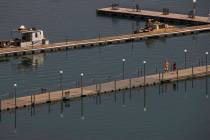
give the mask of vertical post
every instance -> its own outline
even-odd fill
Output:
[[[98,35],[99,38],[99,42],[101,38],[101,33],[99,31],[99,37]]]
[[[125,61],[127,60],[123,59],[122,58],[123,66],[123,81],[125,78]]]
[[[84,73],[81,73],[80,76],[80,82],[81,86],[80,84],[81,90],[81,119],[84,120],[84,116],[83,103],[83,79]]]
[[[192,89],[194,86],[194,67],[192,65]]]
[[[160,81],[160,76],[161,78],[160,74],[161,75],[159,71],[159,83]]]
[[[155,66],[156,70],[156,74],[158,71],[158,69],[156,64]]]
[[[48,95],[48,100],[50,104],[51,101],[51,94],[49,90]]]
[[[116,96],[116,92],[117,88],[116,90],[117,86],[117,81],[115,79],[114,84],[114,85],[115,90],[114,88],[115,92],[114,98],[116,104],[117,97]]]
[[[81,90],[81,98],[83,95],[83,79],[84,73],[81,73],[80,76],[80,82],[81,86],[80,84]]]
[[[146,86],[145,88],[146,84],[146,61],[143,61],[144,67],[144,111],[148,110],[146,108]]]
[[[2,106],[1,97],[0,100],[0,123],[2,120],[1,114],[2,110]]]
[[[131,90],[132,92],[132,78],[129,78],[129,85],[130,89],[128,90],[130,90],[130,94],[129,98],[131,99],[132,97],[131,93],[132,95]]]
[[[14,96],[15,100],[15,104],[14,108],[15,106],[14,113],[15,117],[14,120],[15,118],[14,123],[14,133],[16,133],[16,110],[17,106],[16,101],[16,92],[17,84],[15,82],[14,87]]]
[[[185,70],[187,66],[187,51],[188,53],[187,49],[184,50],[185,60]]]
[[[138,78],[140,75],[140,69],[138,67],[138,73],[137,71],[138,74]]]
[[[208,52],[205,52],[206,58],[206,76],[208,73]]]
[[[179,75],[179,71],[178,68],[176,72],[177,76],[177,80],[178,82]]]
[[[62,93],[62,101],[63,99],[63,86],[62,88],[63,84],[63,71],[61,70],[59,71],[60,77],[60,90]]]
[[[179,89],[179,71],[178,67],[176,71],[177,77],[177,92]]]
[[[205,52],[206,58],[206,98],[208,98],[208,52]]]
[[[14,97],[15,103],[14,107],[16,110],[17,104],[16,101],[17,103],[16,99],[17,101],[16,96],[16,92],[17,84],[15,82],[14,87]]]
[[[141,70],[141,77],[143,74],[142,75],[143,71],[142,73],[142,67]]]
[[[196,2],[198,1],[194,0],[193,1],[193,13],[192,17],[195,18],[196,12]]]
[[[144,67],[144,87],[146,84],[146,61],[143,61]]]

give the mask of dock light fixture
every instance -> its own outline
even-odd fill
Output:
[[[144,61],[143,60],[144,70],[144,111],[146,112],[147,111],[146,104],[146,86],[145,88],[146,84],[146,63],[148,62]]]
[[[81,82],[80,80],[81,84],[80,82],[81,86],[81,97],[83,94],[83,79],[84,73],[82,73],[80,74]]]
[[[17,103],[16,98],[16,92],[17,84],[16,83],[12,86],[14,86],[14,93],[15,105],[15,109],[16,107],[16,101]]]
[[[60,77],[60,89],[62,92],[62,100],[63,98],[63,71],[61,70],[59,71]]]
[[[125,65],[126,59],[123,58],[122,60],[123,64],[123,71],[122,69],[123,73],[123,81],[125,77]]]
[[[196,12],[196,6],[197,0],[193,0],[193,13],[192,17],[195,18]]]
[[[184,56],[185,54],[184,58],[185,56],[184,60],[185,58],[185,70],[187,66],[187,56],[188,50],[186,48],[184,51]]]
[[[208,52],[205,52],[206,60],[206,98],[208,98]]]
[[[146,83],[146,63],[148,62],[144,61],[143,60],[144,68],[144,87]]]

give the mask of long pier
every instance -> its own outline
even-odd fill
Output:
[[[163,14],[163,12],[155,11],[146,10],[142,10],[136,11],[136,9],[128,8],[119,7],[116,9],[111,8],[113,7],[109,7],[105,8],[97,9],[97,13],[101,15],[116,16],[124,17],[137,18],[145,19],[152,18],[157,19],[161,21],[173,21],[181,23],[194,25],[205,24],[209,24],[210,22],[209,17],[195,16],[195,18],[192,18],[185,14],[170,13],[166,15]]]
[[[97,9],[97,13],[100,14],[111,15],[111,16],[115,15],[125,17],[139,17],[144,19],[147,18],[153,18],[157,19],[161,21],[176,21],[185,23],[189,23],[194,26],[178,28],[167,29],[165,30],[146,32],[144,33],[134,34],[130,34],[120,35],[114,36],[100,37],[94,39],[78,40],[67,41],[58,43],[54,43],[49,45],[33,46],[21,48],[20,47],[6,48],[0,48],[0,58],[3,57],[18,56],[31,54],[35,54],[48,52],[52,52],[71,49],[85,48],[90,47],[107,45],[128,42],[142,40],[144,40],[152,38],[159,38],[166,37],[179,36],[191,34],[196,34],[202,32],[206,32],[210,31],[210,21],[208,17],[195,16],[195,18],[189,18],[188,15],[180,14],[170,13],[167,15],[163,15],[162,12],[154,11],[143,10],[139,11],[135,11],[135,9],[125,8],[120,8],[119,6],[118,10],[114,10],[113,8],[109,7],[107,8]]]
[[[64,50],[69,50],[81,48],[86,48],[90,47],[106,45],[122,43],[127,42],[142,40],[144,40],[152,38],[158,38],[169,37],[186,35],[191,34],[195,34],[203,32],[207,32],[210,31],[210,24],[206,24],[208,25],[203,25],[187,27],[183,28],[175,28],[158,31],[146,32],[147,33],[132,34],[120,35],[116,36],[102,37],[93,39],[81,40],[69,41],[58,43],[54,43],[49,45],[45,45],[30,47],[23,48],[18,47],[12,48],[0,48],[0,57],[4,57],[17,56],[32,54],[36,54],[48,52],[52,52]]]
[[[210,65],[207,66],[203,66],[195,67],[184,69],[182,69],[170,72],[147,75],[140,77],[132,78],[121,80],[117,80],[105,83],[87,86],[85,86],[78,88],[73,88],[64,90],[47,92],[48,93],[34,94],[30,95],[32,96],[27,96],[8,99],[2,100],[0,103],[0,109],[1,111],[6,110],[8,110],[16,108],[22,108],[24,107],[53,102],[65,100],[68,100],[76,98],[80,98],[86,96],[90,96],[98,94],[105,94],[122,90],[126,90],[130,89],[130,93],[132,88],[145,87],[154,85],[159,84],[168,83],[181,80],[193,79],[195,78],[204,77],[210,75]]]

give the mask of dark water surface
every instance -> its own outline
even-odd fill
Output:
[[[165,87],[159,86],[147,88],[147,112],[143,112],[143,91],[139,89],[132,91],[132,100],[129,99],[129,92],[123,92],[118,95],[117,103],[114,102],[114,95],[106,96],[102,96],[102,104],[97,106],[95,97],[88,98],[84,98],[84,109],[85,119],[81,120],[80,101],[71,102],[71,106],[64,109],[64,118],[60,118],[60,114],[61,102],[51,105],[51,110],[48,114],[49,105],[38,106],[32,114],[32,118],[30,108],[17,111],[17,132],[14,134],[14,111],[1,113],[2,120],[0,124],[0,140],[15,139],[21,140],[32,139],[105,139],[143,139],[148,140],[157,139],[161,140],[166,139],[179,140],[194,139],[192,140],[202,139],[206,140],[210,139],[210,128],[209,99],[206,98],[206,86],[205,79],[194,81],[194,89],[190,81],[179,83],[179,91],[174,91],[171,83],[165,92]],[[126,58],[126,77],[133,77],[137,76],[137,69],[142,67],[142,61],[147,60],[147,73],[153,73],[157,70],[161,69],[162,62],[167,59],[172,62],[176,62],[179,68],[184,67],[184,49],[188,49],[187,60],[187,66],[190,67],[205,63],[205,51],[210,51],[210,33],[204,33],[202,34],[172,38],[165,38],[158,40],[150,40],[139,42],[120,44],[94,48],[60,52],[37,55],[27,57],[32,59],[37,58],[41,59],[39,65],[34,66],[29,63],[24,62],[25,58],[21,57],[14,57],[9,60],[4,62],[0,62],[0,94],[3,99],[5,95],[13,96],[13,83],[18,83],[17,96],[29,95],[33,93],[41,92],[41,89],[54,90],[59,89],[59,70],[64,70],[63,83],[65,88],[75,87],[76,80],[79,80],[79,76],[81,72],[85,73],[85,85],[91,84],[94,80],[98,83],[122,78],[122,58]],[[144,25],[144,21],[136,21],[127,19],[104,17],[97,16],[95,10],[101,7],[105,7],[111,3],[111,0],[100,1],[92,0],[38,0],[34,1],[30,0],[20,0],[16,1],[8,0],[2,0],[0,3],[0,38],[3,39],[9,38],[9,31],[22,24],[30,26],[36,26],[44,29],[51,42],[62,41],[68,39],[72,39],[93,38],[99,35],[112,35],[126,33],[130,33],[132,29],[132,24],[141,26]],[[183,13],[187,13],[192,6],[191,0],[166,0],[162,1],[158,0],[147,0],[140,3],[141,7],[154,10],[160,10],[165,7],[169,7],[173,11]],[[208,15],[210,2],[206,0],[200,0],[198,4],[198,14],[204,16]],[[128,1],[123,0],[119,3],[124,6],[133,6],[132,0]],[[124,100],[126,107],[122,104]],[[125,93],[125,101],[123,98]],[[208,60],[210,63],[210,56]]]

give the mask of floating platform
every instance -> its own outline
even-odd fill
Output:
[[[194,67],[165,73],[161,73],[149,75],[146,75],[144,80],[144,75],[143,77],[139,77],[122,80],[114,81],[109,82],[95,85],[85,86],[84,86],[81,91],[81,88],[75,88],[59,91],[53,91],[45,93],[38,94],[32,94],[31,96],[17,97],[16,100],[16,107],[15,104],[15,98],[8,99],[0,101],[0,110],[8,110],[16,108],[22,108],[24,107],[53,102],[64,100],[69,100],[86,96],[90,96],[98,94],[105,94],[113,92],[115,92],[123,90],[130,90],[134,88],[140,88],[148,86],[150,86],[158,84],[168,83],[176,81],[183,80],[198,78],[203,77],[210,75],[210,65],[206,66]],[[144,82],[145,79],[145,84]]]
[[[152,38],[160,38],[178,36],[201,33],[202,32],[206,32],[210,31],[210,24],[205,25],[193,26],[181,28],[176,28],[158,31],[150,32],[135,34],[120,35],[116,36],[103,37],[92,39],[82,40],[72,41],[68,41],[59,43],[55,43],[47,45],[36,46],[32,47],[25,47],[19,48],[21,47],[9,48],[0,48],[0,57],[20,56],[25,55],[32,54],[36,54],[50,52],[60,51],[65,50],[69,50],[81,48],[85,48],[97,46],[101,46],[115,44],[129,42],[133,41],[146,40]]]
[[[210,22],[209,17],[195,16],[195,18],[190,18],[189,15],[173,13],[170,13],[166,15],[163,14],[163,12],[155,11],[144,10],[136,11],[136,9],[126,8],[119,7],[117,10],[112,8],[113,7],[106,7],[108,8],[97,9],[97,13],[102,15],[117,16],[124,17],[137,18],[146,19],[151,18],[159,20],[159,21],[170,22],[170,21],[175,22],[186,24],[196,25],[205,24],[209,24]]]

